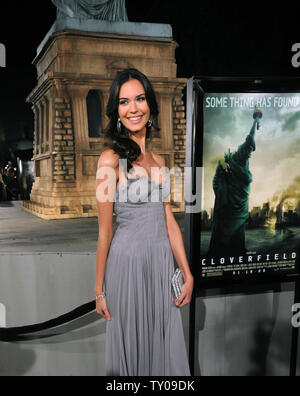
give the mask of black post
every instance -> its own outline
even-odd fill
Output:
[[[298,327],[293,326],[292,329],[291,351],[290,360],[290,376],[293,376],[292,377],[296,376],[297,368],[297,358],[298,340],[298,336],[299,330],[298,332]],[[299,303],[300,301],[300,282],[298,278],[295,282],[294,299],[294,304]]]
[[[192,300],[190,304],[189,319],[189,363],[190,367],[191,375],[194,376],[195,356],[195,309],[196,299],[195,294],[197,293],[193,293],[193,295]]]

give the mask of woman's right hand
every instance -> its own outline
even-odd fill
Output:
[[[100,300],[96,301],[96,309],[97,313],[107,320],[111,320],[111,316],[108,310],[107,305],[106,298],[101,298]]]

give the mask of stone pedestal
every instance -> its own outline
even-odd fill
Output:
[[[23,209],[45,219],[97,216],[97,210],[95,192],[95,184],[98,159],[104,148],[104,139],[100,131],[106,124],[105,110],[111,83],[117,71],[130,67],[135,67],[147,75],[153,84],[160,108],[159,122],[161,130],[152,140],[151,149],[164,156],[168,167],[180,166],[184,172],[185,160],[185,119],[182,92],[187,80],[176,78],[175,50],[178,44],[170,37],[146,37],[112,33],[108,34],[91,31],[81,31],[69,28],[62,31],[52,30],[39,48],[34,63],[37,69],[38,84],[26,100],[31,103],[35,117],[34,162],[34,182],[29,201],[23,201]],[[98,136],[90,136],[87,98],[90,91],[98,95],[99,113],[101,120]],[[174,210],[180,211],[184,210],[184,200],[182,196],[182,202],[173,205]]]

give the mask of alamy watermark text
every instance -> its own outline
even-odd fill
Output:
[[[0,43],[0,67],[6,67],[6,48],[4,44]]]
[[[291,49],[293,53],[295,53],[292,57],[291,61],[292,65],[294,68],[298,68],[300,65],[300,43],[295,43],[294,45],[293,43],[292,49]]]

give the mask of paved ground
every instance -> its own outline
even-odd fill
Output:
[[[0,202],[0,252],[95,252],[97,248],[98,226],[98,221],[97,217],[54,220],[45,220],[38,217],[27,212],[22,209],[22,201],[12,201],[8,202]],[[175,217],[182,231],[184,226],[184,213],[174,213]],[[115,215],[114,217],[114,228],[115,226]]]

